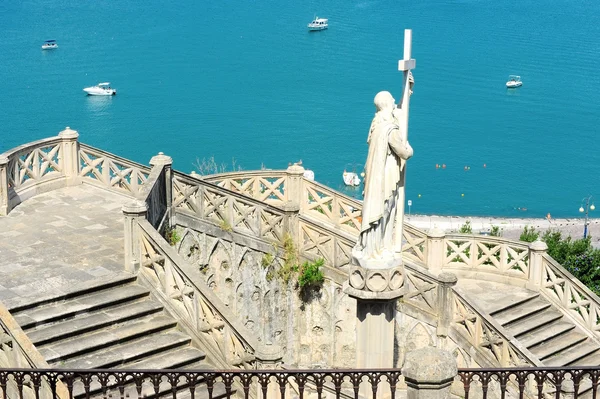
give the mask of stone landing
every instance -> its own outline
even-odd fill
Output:
[[[123,216],[121,208],[130,198],[87,185],[79,185],[49,192],[30,199],[16,207],[8,216],[0,217],[0,299],[9,309],[74,291],[86,286],[94,285],[94,281],[123,273]]]

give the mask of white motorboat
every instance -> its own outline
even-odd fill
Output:
[[[83,89],[88,95],[103,96],[109,96],[116,95],[117,93],[116,89],[111,88],[109,82],[105,82],[103,83],[99,83],[99,84],[95,86],[89,87]]]
[[[348,172],[344,169],[343,176],[343,180],[346,186],[358,186],[362,183],[357,173],[353,172]]]
[[[311,169],[306,169],[304,172],[303,177],[307,179],[307,180],[314,181],[315,176],[314,171],[310,170]]]
[[[56,40],[47,40],[41,45],[42,50],[47,50],[54,49],[58,48],[58,43],[57,45]]]
[[[522,84],[521,77],[516,75],[510,75],[508,80],[506,83],[506,87],[509,88],[516,88],[522,86]]]
[[[316,17],[315,18],[312,22],[308,24],[308,29],[311,31],[323,30],[328,28],[328,19]]]

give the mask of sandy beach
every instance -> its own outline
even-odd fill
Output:
[[[570,236],[575,239],[583,238],[585,218],[560,219],[532,218],[510,218],[476,217],[437,216],[421,215],[405,215],[405,221],[413,225],[418,228],[426,231],[436,227],[448,233],[452,232],[456,232],[465,224],[468,219],[471,223],[473,234],[485,234],[485,232],[489,232],[492,226],[498,226],[502,231],[502,237],[518,240],[525,226],[532,226],[537,230],[543,232],[550,229],[562,231],[563,237]],[[592,238],[592,245],[597,248],[600,248],[600,219],[588,219],[588,233]]]

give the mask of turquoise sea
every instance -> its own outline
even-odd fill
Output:
[[[175,169],[190,172],[196,159],[214,157],[218,163],[235,164],[247,170],[262,167],[281,169],[299,159],[316,174],[316,180],[340,189],[343,168],[360,170],[366,158],[368,128],[374,112],[372,97],[382,89],[400,95],[401,77],[396,62],[402,57],[404,28],[413,28],[413,57],[417,60],[415,93],[412,97],[409,139],[415,152],[407,168],[407,199],[412,199],[411,213],[451,215],[536,216],[575,217],[583,196],[599,196],[600,157],[597,138],[600,115],[600,2],[593,0],[426,0],[422,1],[320,0],[231,0],[213,1],[7,0],[0,2],[1,53],[0,58],[0,152],[29,141],[55,135],[67,125],[79,131],[81,141],[145,164],[159,150],[173,157]],[[109,80],[119,93],[113,98],[86,97],[81,88]],[[310,34],[305,25],[316,15],[330,19],[330,29]],[[509,74],[522,75],[524,87],[508,91],[504,85]],[[39,47],[45,39],[57,39],[60,49],[44,52]],[[346,192],[360,197],[360,189]],[[436,169],[435,164],[447,164],[446,169]]]

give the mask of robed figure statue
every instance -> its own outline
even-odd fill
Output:
[[[405,163],[413,154],[413,150],[408,142],[406,129],[400,121],[400,110],[396,108],[395,101],[391,94],[385,90],[375,96],[376,113],[372,121],[367,142],[369,146],[368,155],[365,167],[365,183],[361,230],[358,242],[353,250],[353,257],[360,263],[372,261],[384,261],[394,257],[395,252],[401,252],[402,229],[404,206],[404,171]]]

